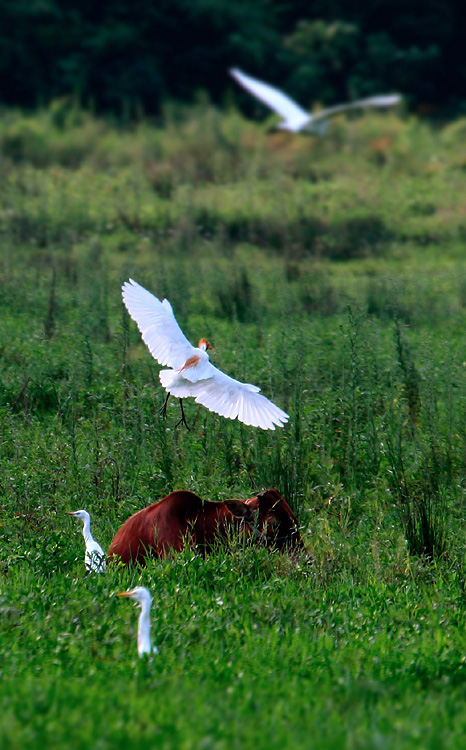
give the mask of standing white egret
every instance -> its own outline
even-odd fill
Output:
[[[141,609],[138,621],[138,632],[137,643],[139,656],[141,657],[145,654],[158,654],[158,649],[156,645],[152,645],[150,631],[150,611],[152,602],[152,598],[149,591],[146,587],[138,586],[134,588],[118,594],[118,596],[131,598],[140,605]]]
[[[86,570],[94,572],[103,572],[106,568],[105,554],[99,543],[93,539],[90,529],[90,514],[85,510],[79,510],[66,513],[83,520],[83,529],[82,531],[85,543],[85,555],[84,559]]]
[[[401,96],[397,94],[378,95],[331,107],[311,115],[290,98],[278,89],[247,75],[237,68],[232,68],[229,72],[238,83],[250,93],[283,118],[277,128],[294,132],[306,132],[322,136],[328,125],[328,118],[345,111],[367,107],[384,108],[393,106],[401,101]]]
[[[160,300],[131,279],[123,284],[122,290],[124,303],[130,315],[137,324],[143,339],[152,355],[162,365],[168,365],[171,369],[161,370],[159,374],[160,381],[167,393],[180,399],[182,414],[182,422],[186,424],[183,411],[182,398],[194,397],[196,402],[201,404],[211,411],[228,418],[237,419],[247,425],[274,430],[276,425],[281,427],[288,420],[289,416],[260,393],[260,387],[238,381],[225,374],[210,363],[207,350],[212,348],[207,340],[202,337],[198,347],[194,347],[184,335],[175,318],[171,305],[167,299]]]

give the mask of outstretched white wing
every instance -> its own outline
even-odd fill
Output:
[[[334,106],[320,111],[312,115],[312,121],[316,122],[323,119],[326,119],[341,112],[368,107],[383,108],[394,106],[400,102],[402,98],[399,94],[390,94],[388,95],[379,95]]]
[[[169,393],[180,398],[191,396],[200,404],[219,415],[232,419],[236,418],[248,425],[274,430],[276,425],[281,427],[289,418],[287,414],[259,393],[260,389],[256,386],[243,383],[225,374],[209,362],[207,354],[192,346],[182,332],[175,319],[170,303],[166,300],[161,301],[137,283],[131,280],[123,285],[123,299],[130,315],[136,322],[144,340],[153,356],[163,365],[168,365],[172,370],[163,370],[159,373],[162,384]]]
[[[249,76],[245,74],[237,68],[234,68],[229,71],[236,81],[254,96],[261,101],[275,112],[284,118],[293,129],[300,129],[310,118],[309,114],[295,102],[278,89]]]
[[[274,430],[276,425],[281,427],[290,417],[282,410],[265,397],[259,393],[260,389],[254,385],[243,383],[225,374],[209,362],[208,365],[209,377],[191,384],[190,391],[196,402],[201,404],[211,411],[230,419],[237,419],[247,425]]]
[[[172,308],[168,300],[162,301],[130,278],[129,282],[125,282],[122,287],[122,294],[124,303],[131,317],[137,324],[142,336],[152,355],[161,365],[167,365],[175,369],[180,369],[185,363],[195,350],[183,333],[174,316]]]

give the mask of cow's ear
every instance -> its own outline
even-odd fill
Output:
[[[259,507],[261,513],[265,513],[271,511],[280,501],[281,497],[277,491],[273,489],[270,489],[258,495]]]
[[[251,511],[249,507],[242,501],[238,499],[230,499],[223,502],[233,515],[238,518],[249,518],[251,515]]]

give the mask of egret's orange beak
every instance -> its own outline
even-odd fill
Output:
[[[120,597],[129,597],[131,596],[131,592],[130,591],[126,591],[126,592],[117,593],[117,596]]]

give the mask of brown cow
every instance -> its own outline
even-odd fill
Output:
[[[121,526],[110,545],[108,552],[108,557],[117,556],[125,563],[134,562],[143,563],[147,554],[160,558],[174,551],[180,551],[187,540],[204,553],[208,552],[219,538],[226,537],[233,526],[244,529],[248,535],[253,534],[263,539],[266,544],[280,550],[288,548],[298,550],[304,549],[295,517],[288,505],[276,490],[272,489],[245,501],[234,499],[218,502],[206,501],[190,491],[175,491],[158,502],[135,513]]]

